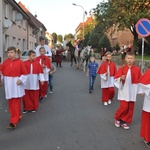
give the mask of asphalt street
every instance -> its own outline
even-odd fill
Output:
[[[108,106],[103,106],[101,101],[100,79],[98,75],[95,83],[94,92],[91,94],[88,93],[88,78],[84,72],[80,70],[77,70],[74,66],[70,68],[70,63],[66,62],[62,62],[63,67],[58,69],[54,76],[54,90],[53,94],[49,94],[43,103],[39,105],[39,110],[35,113],[31,113],[23,114],[23,118],[14,130],[9,130],[5,128],[9,123],[9,113],[7,107],[7,100],[5,100],[3,87],[0,88],[0,150],[146,150],[148,149],[145,145],[142,138],[140,138],[140,128],[142,107],[143,103],[143,99],[138,96],[137,102],[136,102],[134,115],[133,122],[130,126],[130,130],[125,130],[122,128],[116,128],[114,125],[114,114],[119,105],[119,101],[117,99],[117,91],[112,105]]]

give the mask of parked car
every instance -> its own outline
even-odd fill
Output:
[[[25,50],[22,54],[20,58],[23,62],[24,61],[28,60],[28,54],[29,50]]]

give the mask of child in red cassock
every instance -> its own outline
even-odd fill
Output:
[[[45,84],[41,84],[40,82],[40,95],[39,93],[40,97],[40,102],[43,102],[44,97],[48,96],[46,95],[47,93],[48,83],[49,77],[49,73],[52,68],[52,66],[50,60],[48,56],[45,56],[45,49],[46,48],[42,47],[38,50],[40,51],[40,56],[36,58],[36,59],[41,65],[43,69],[45,82],[43,83]]]
[[[106,107],[109,103],[109,106],[112,102],[113,98],[115,94],[114,85],[114,77],[116,73],[117,69],[116,70],[116,65],[113,63],[111,59],[112,59],[112,54],[109,52],[107,52],[105,56],[104,62],[102,63],[97,72],[97,74],[100,74],[101,81],[102,95],[102,101]]]
[[[27,113],[29,111],[36,112],[38,110],[39,94],[39,79],[42,86],[43,83],[44,85],[45,78],[44,80],[44,75],[43,70],[39,62],[34,59],[36,59],[36,55],[35,51],[31,50],[28,53],[29,59],[26,61],[24,63],[28,73],[28,77],[25,90],[25,95],[23,97],[23,113]]]
[[[143,106],[142,117],[141,126],[141,130],[140,134],[142,138],[143,136],[145,144],[149,147],[150,147],[150,69],[148,69],[142,77],[139,82],[140,82],[140,87],[141,85],[142,90],[145,94],[144,102]]]
[[[12,129],[16,128],[17,122],[18,124],[19,119],[21,119],[21,99],[25,93],[24,86],[26,85],[24,85],[27,79],[27,71],[24,64],[20,59],[16,58],[16,48],[14,47],[9,47],[7,50],[8,59],[7,59],[2,63],[1,70],[4,80],[5,91],[6,99],[8,99],[9,111],[11,116],[10,117],[10,123],[7,127],[7,128]]]
[[[134,53],[130,52],[128,53],[127,54],[125,58],[126,63],[127,64],[123,66],[119,68],[119,69],[115,76],[115,85],[118,89],[118,100],[120,100],[120,106],[116,112],[114,117],[115,119],[115,126],[118,127],[122,126],[125,129],[129,129],[129,125],[128,127],[127,123],[132,123],[132,119],[134,110],[134,105],[136,101],[136,95],[142,93],[141,89],[140,91],[140,85],[139,87],[138,82],[141,77],[141,73],[140,68],[134,65],[135,57]]]

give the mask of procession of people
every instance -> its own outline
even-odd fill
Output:
[[[34,113],[38,110],[39,102],[43,102],[47,96],[48,88],[50,88],[50,93],[53,94],[53,75],[56,71],[56,67],[62,67],[62,60],[61,55],[66,49],[62,49],[61,45],[57,45],[57,49],[55,57],[56,66],[52,63],[52,54],[53,54],[47,45],[45,45],[45,40],[42,36],[40,39],[40,45],[34,50],[30,50],[28,53],[28,60],[23,62],[18,58],[16,58],[17,53],[16,48],[12,46],[8,47],[7,52],[8,57],[0,66],[0,85],[3,80],[4,85],[6,98],[8,101],[8,106],[10,114],[10,121],[7,127],[9,129],[15,129],[20,119],[22,119],[21,109],[24,114],[30,111]],[[125,61],[126,63],[117,70],[117,66],[112,60],[112,53],[107,51],[104,49],[102,58],[102,62],[100,65],[96,62],[94,53],[92,47],[89,54],[90,54],[87,66],[87,75],[89,78],[89,93],[92,94],[96,77],[98,75],[100,76],[102,95],[101,100],[103,105],[107,107],[112,104],[115,94],[115,86],[118,90],[118,99],[120,103],[119,107],[114,115],[114,124],[117,128],[121,127],[126,130],[130,129],[129,124],[131,124],[134,112],[134,107],[136,100],[137,93],[144,97],[144,101],[142,113],[141,131],[140,135],[144,140],[147,146],[150,147],[150,75],[150,68],[142,75],[139,67],[134,65],[135,58],[135,54],[131,52],[128,52],[125,57]],[[71,51],[71,67],[73,64],[73,59],[75,59]],[[21,101],[23,104],[23,108],[21,108]]]

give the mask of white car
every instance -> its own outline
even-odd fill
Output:
[[[28,54],[29,50],[25,50],[20,57],[21,60],[24,61],[28,60]]]

